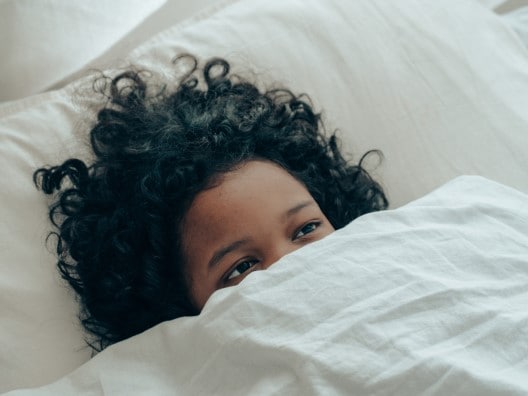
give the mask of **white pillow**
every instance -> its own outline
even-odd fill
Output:
[[[519,40],[497,16],[476,1],[443,0],[407,0],[396,2],[381,0],[332,1],[286,0],[279,3],[262,0],[227,1],[217,8],[159,34],[130,54],[128,61],[164,74],[170,80],[173,74],[170,61],[177,53],[190,52],[202,57],[222,56],[231,61],[235,70],[266,82],[275,81],[311,95],[317,109],[323,109],[328,129],[339,128],[347,151],[357,160],[367,149],[380,148],[385,154],[384,164],[373,172],[386,188],[394,208],[419,197],[459,174],[479,174],[528,192],[528,111],[528,57]],[[56,164],[73,155],[86,156],[86,119],[92,115],[78,96],[80,81],[61,90],[0,105],[0,217],[3,223],[0,236],[0,341],[0,390],[39,385],[55,379],[87,360],[90,352],[83,346],[82,333],[76,321],[76,306],[71,292],[57,278],[54,255],[44,248],[44,239],[50,227],[46,215],[47,199],[32,186],[31,175],[35,168],[45,164]]]
[[[491,9],[496,8],[507,2],[507,0],[477,0],[481,3]]]
[[[2,61],[0,65],[0,101],[4,101],[22,98],[30,94],[40,92],[84,66],[107,50],[126,35],[163,4],[165,0],[144,1],[140,0],[94,0],[87,2],[80,0],[42,0],[38,1],[26,0],[2,0],[0,4],[0,29]]]
[[[221,13],[166,31],[132,53],[130,58],[143,67],[174,75],[167,60],[177,53],[185,51],[208,57],[221,54],[230,59],[237,70],[253,69],[262,81],[276,81],[311,95],[318,108],[323,109],[330,129],[339,127],[346,148],[356,159],[368,149],[380,148],[386,156],[385,166],[379,171],[394,208],[421,196],[456,176],[466,173],[480,174],[525,191],[528,187],[526,164],[528,160],[528,141],[525,137],[528,123],[528,53],[517,36],[501,18],[476,1],[445,1],[432,4],[428,1],[408,0],[392,4],[380,0],[349,2],[335,0],[327,5],[314,1],[299,11],[301,4],[290,0],[279,6],[262,1],[236,2]]]

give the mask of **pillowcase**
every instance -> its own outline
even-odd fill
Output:
[[[168,79],[175,74],[167,60],[182,52],[196,53],[204,58],[220,54],[226,57],[242,75],[248,75],[248,68],[261,81],[275,81],[311,96],[317,108],[323,109],[328,129],[340,129],[345,150],[357,161],[365,151],[375,148],[382,150],[385,155],[384,167],[377,169],[394,208],[421,196],[458,175],[470,173],[482,175],[525,191],[528,187],[525,164],[528,159],[528,140],[524,138],[528,119],[528,54],[516,35],[501,18],[476,1],[449,1],[433,5],[426,1],[408,0],[402,5],[359,1],[352,4],[337,1],[327,5],[308,3],[298,18],[291,18],[299,12],[299,3],[288,1],[280,6],[255,2],[239,3],[210,18],[201,19],[165,32],[131,53],[131,57],[140,67],[164,73]]]
[[[130,32],[146,18],[163,4],[166,0],[154,0],[146,2],[139,0],[115,0],[111,1],[95,0],[88,3],[77,1],[49,0],[36,1],[26,0],[2,0],[0,4],[0,35],[3,39],[2,44],[2,61],[0,65],[1,84],[0,89],[0,101],[14,100],[43,90],[79,69],[111,47]]]
[[[366,165],[386,189],[393,208],[419,197],[459,174],[479,174],[528,192],[527,164],[528,160],[528,57],[519,40],[499,18],[475,0],[408,0],[396,3],[379,0],[340,1],[288,0],[278,3],[261,0],[226,1],[225,3],[156,36],[131,53],[122,66],[133,63],[157,73],[170,83],[175,74],[170,60],[177,54],[188,51],[203,59],[220,55],[231,62],[235,71],[269,86],[273,82],[310,95],[317,110],[322,108],[327,130],[339,129],[345,151],[356,161],[369,149],[382,149],[385,159],[381,166],[371,162]],[[76,320],[77,307],[71,291],[58,278],[54,255],[44,246],[47,233],[51,228],[46,214],[49,201],[33,187],[31,176],[35,169],[46,164],[57,164],[72,156],[87,158],[87,132],[93,116],[93,104],[102,100],[92,95],[80,96],[92,80],[88,77],[59,90],[0,105],[0,217],[4,224],[0,231],[0,315],[1,319],[0,391],[44,384],[72,370],[90,357],[90,351],[84,345],[82,332]]]

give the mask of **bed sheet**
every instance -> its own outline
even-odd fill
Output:
[[[83,395],[116,394],[198,395],[347,395],[526,395],[528,391],[528,195],[479,177],[460,177],[423,198],[396,210],[366,215],[324,239],[286,256],[266,271],[252,272],[240,285],[218,291],[210,298],[200,316],[167,322],[107,349],[70,375],[55,383],[39,389],[7,393],[11,396],[73,394]]]

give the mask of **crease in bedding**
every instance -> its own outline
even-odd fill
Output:
[[[457,178],[430,194],[398,209],[364,215],[335,233],[284,257],[268,270],[251,273],[239,286],[216,291],[207,303],[200,316],[166,322],[137,336],[110,347],[63,379],[42,388],[15,391],[7,395],[101,394],[215,394],[236,395],[259,394],[324,395],[345,394],[370,395],[452,394],[461,395],[525,395],[528,390],[528,195],[481,177],[465,176]]]

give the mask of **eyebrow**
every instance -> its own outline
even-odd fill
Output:
[[[315,205],[315,201],[311,200],[307,200],[307,201],[302,202],[293,207],[286,211],[284,217],[287,218],[293,216],[306,207],[310,206]]]
[[[250,242],[252,240],[249,238],[244,238],[231,243],[228,245],[217,250],[211,259],[208,264],[208,268],[210,269],[217,265],[222,258],[231,252]]]
[[[217,250],[213,255],[211,259],[208,264],[208,268],[210,269],[217,265],[221,261],[223,257],[232,252],[236,250],[242,246],[252,241],[252,239],[248,237],[235,241]],[[304,208],[315,204],[315,202],[311,200],[307,200],[298,204],[287,210],[284,214],[284,218],[288,218],[296,214]]]

